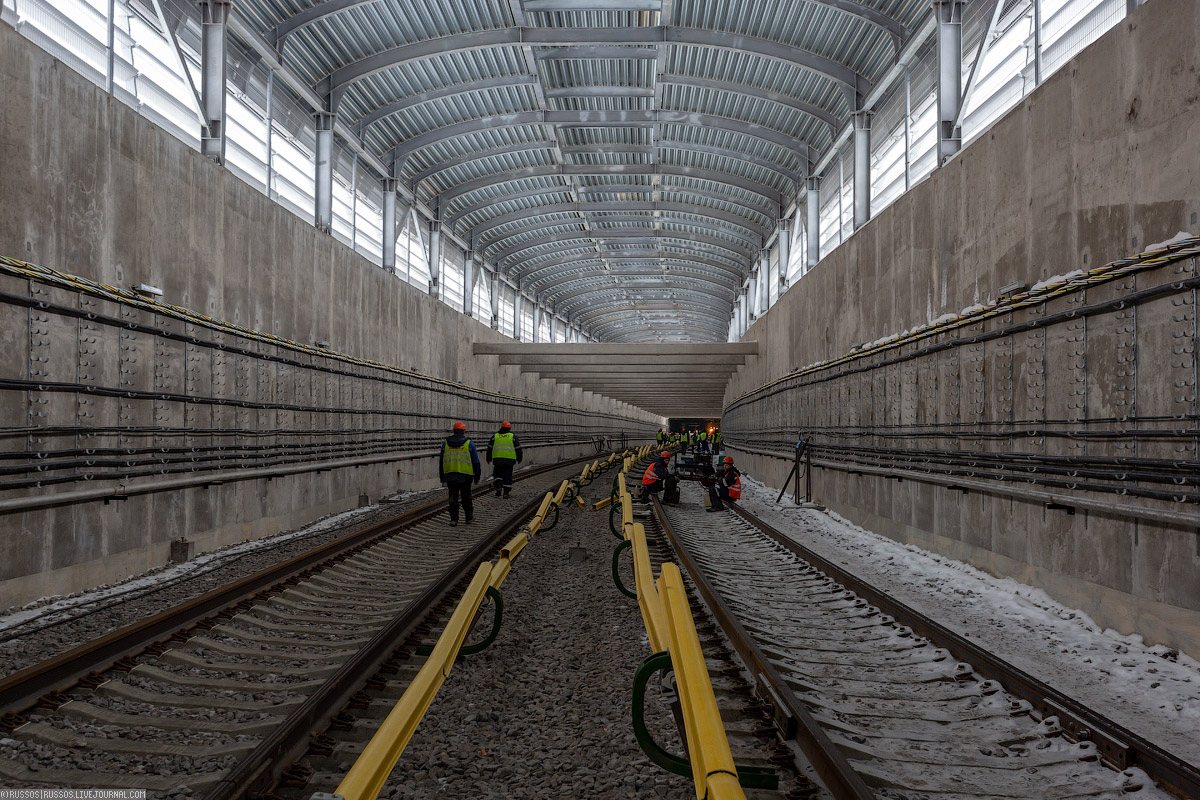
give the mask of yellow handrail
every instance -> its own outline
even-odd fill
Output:
[[[347,800],[375,800],[451,669],[489,585],[493,567],[488,561],[480,565],[450,620],[418,674],[337,787],[336,793]]]

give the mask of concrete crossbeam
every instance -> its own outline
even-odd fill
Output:
[[[617,356],[692,355],[697,356],[729,354],[758,355],[758,341],[731,343],[704,343],[634,344],[598,343],[574,344],[539,344],[474,342],[471,351],[476,355],[545,356],[551,355],[596,356]]]
[[[611,358],[612,363],[619,363],[623,365],[681,365],[710,367],[714,366],[743,365],[747,357],[743,354],[706,354],[701,356],[688,354],[663,353],[651,355],[625,355]],[[548,366],[607,363],[611,360],[607,358],[602,361],[596,356],[558,355],[500,355],[497,362],[502,365],[522,365],[530,368]]]

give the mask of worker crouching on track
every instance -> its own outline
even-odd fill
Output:
[[[713,485],[709,486],[710,507],[706,510],[712,512],[724,510],[723,502],[731,502],[739,500],[741,496],[741,478],[740,473],[736,468],[732,457],[726,456],[723,460],[723,469],[719,472]]]
[[[677,503],[679,495],[678,488],[678,480],[670,471],[670,464],[671,452],[664,450],[654,462],[649,466],[644,474],[642,484],[642,501],[648,501],[651,495],[660,491],[664,491],[663,501],[669,503]]]
[[[515,465],[523,460],[523,452],[518,438],[511,430],[511,422],[504,421],[497,432],[493,434],[492,439],[487,449],[486,459],[493,467],[493,487],[497,497],[509,497],[513,483],[513,472]]]
[[[466,424],[457,420],[453,426],[452,435],[444,439],[439,466],[439,480],[447,486],[449,499],[448,506],[451,527],[458,525],[460,501],[465,513],[465,523],[470,524],[473,520],[473,505],[471,493],[472,484],[480,481],[482,471],[478,453],[474,445],[466,435]]]

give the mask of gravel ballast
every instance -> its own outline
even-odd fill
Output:
[[[631,689],[634,670],[651,653],[636,602],[619,594],[610,575],[611,553],[616,541],[607,530],[607,514],[570,507],[553,530],[539,534],[523,552],[503,587],[504,623],[497,641],[487,651],[459,660],[379,797],[392,799],[461,797],[496,798],[628,797],[694,798],[691,779],[671,775],[649,762],[636,743],[631,724]],[[665,708],[648,708],[648,717],[656,737],[665,745],[675,737]],[[571,563],[568,554],[575,545],[587,551],[586,561]]]

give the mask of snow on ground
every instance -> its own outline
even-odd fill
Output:
[[[295,539],[308,537],[336,527],[351,523],[356,517],[378,510],[377,504],[332,515],[305,527],[289,532],[233,544],[198,556],[189,561],[155,568],[113,584],[106,584],[67,596],[41,598],[0,617],[0,634],[36,618],[44,622],[113,597],[172,583],[267,546],[273,546]],[[405,493],[392,498],[392,502],[405,500],[411,493]]]
[[[1009,579],[999,579],[965,564],[865,530],[832,513],[797,507],[788,496],[776,506],[778,492],[744,475],[742,505],[799,543],[959,633],[967,636],[1048,684],[1103,713],[1135,733],[1192,763],[1200,763],[1200,662],[1166,647],[1145,645],[1140,637],[1103,629],[1081,611],[1064,607],[1039,590]]]

